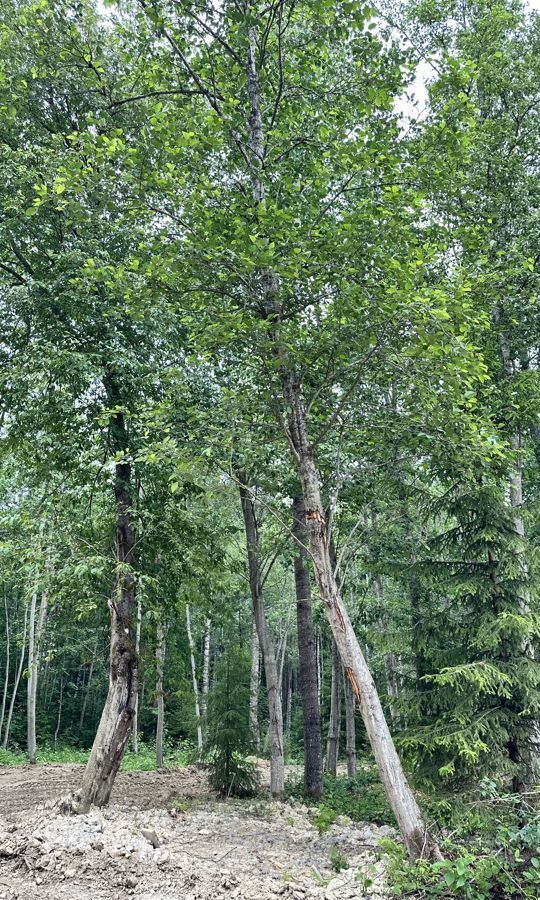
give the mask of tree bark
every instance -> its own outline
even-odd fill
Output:
[[[37,625],[35,620],[37,596],[35,591],[32,595],[30,607],[29,641],[28,654],[27,710],[27,751],[29,764],[36,764],[36,705],[39,668],[39,659],[41,642],[47,614],[48,598],[46,588],[41,595]]]
[[[284,786],[283,718],[279,684],[279,678],[274,647],[269,634],[263,600],[259,554],[259,535],[253,500],[249,490],[246,473],[239,473],[241,503],[245,527],[248,561],[250,587],[252,599],[254,620],[256,625],[259,643],[262,652],[265,671],[269,714],[270,772],[270,788],[272,797],[279,798],[283,796]]]
[[[54,746],[56,750],[58,736],[61,722],[62,706],[63,699],[64,679],[62,672],[60,679],[60,686],[58,708],[56,727],[54,735]]]
[[[260,736],[258,718],[259,669],[260,667],[260,649],[256,623],[253,617],[252,631],[251,658],[250,693],[249,715],[251,736],[258,754],[260,748]]]
[[[4,722],[8,688],[9,684],[10,664],[10,641],[9,618],[9,613],[5,583],[3,587],[4,598],[5,620],[6,644],[6,659],[1,711],[0,716],[0,739],[2,734]]]
[[[96,654],[97,654],[97,642],[96,642],[91,660],[86,683],[85,690],[79,721],[79,730],[81,731],[83,727],[92,680]]]
[[[201,707],[203,719],[206,722],[209,687],[210,665],[211,622],[210,618],[206,618],[205,629],[203,655],[203,673],[202,678]]]
[[[73,808],[85,813],[92,805],[103,806],[108,803],[114,782],[130,737],[137,693],[137,675],[138,661],[132,634],[132,622],[136,588],[135,571],[134,535],[132,520],[132,467],[125,455],[128,451],[128,435],[118,387],[113,377],[109,374],[104,380],[109,408],[116,410],[110,425],[113,451],[124,455],[116,461],[115,470],[116,531],[115,546],[116,569],[114,590],[109,604],[111,629],[110,650],[109,690],[80,790],[74,800]]]
[[[346,724],[346,745],[347,773],[349,777],[355,777],[357,769],[356,746],[355,711],[355,697],[349,680],[343,670],[345,702]]]
[[[132,749],[134,754],[137,755],[138,753],[139,724],[138,723],[139,719],[138,715],[139,709],[139,693],[137,688],[134,707],[132,730]],[[135,650],[137,658],[139,660],[142,617],[142,607],[140,597],[137,600],[137,617],[135,641]]]
[[[199,754],[203,751],[203,741],[201,721],[201,715],[199,701],[199,695],[195,656],[195,647],[191,627],[190,609],[188,604],[186,604],[186,622],[190,654],[192,678],[195,708],[197,732],[197,742]]]
[[[298,544],[298,550],[294,560],[294,572],[296,596],[297,626],[297,634],[299,658],[299,679],[303,718],[304,748],[304,793],[314,799],[319,799],[323,792],[323,774],[322,743],[316,644],[313,622],[311,588],[307,563],[305,517],[303,503],[301,497],[295,497],[293,501],[293,534]]]
[[[157,713],[156,736],[156,769],[162,769],[164,764],[163,757],[164,712],[164,702],[163,681],[164,667],[166,651],[166,628],[160,620],[157,626],[156,661],[156,697]]]
[[[331,699],[327,742],[326,769],[331,775],[336,776],[337,772],[337,765],[339,754],[339,742],[341,727],[341,679],[342,671],[339,653],[335,639],[332,639],[332,661],[331,684]]]
[[[28,608],[24,609],[24,619],[23,638],[18,666],[16,672],[8,713],[2,744],[3,749],[7,749],[9,739],[12,717],[16,698],[22,674],[26,650],[26,645],[28,618]]]
[[[395,701],[398,696],[399,691],[398,684],[396,659],[394,653],[386,647],[383,651],[383,661],[385,673],[388,701],[388,707],[391,721],[394,723],[398,721],[398,713]],[[374,579],[374,587],[375,593],[379,602],[379,629],[385,643],[388,638],[388,618],[384,604],[384,591],[382,577],[378,574]]]

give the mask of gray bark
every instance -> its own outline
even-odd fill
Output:
[[[343,671],[344,681],[345,707],[346,719],[346,745],[347,773],[349,777],[354,777],[357,770],[356,745],[355,710],[355,699],[350,682]]]
[[[156,661],[156,700],[157,712],[156,735],[156,769],[162,769],[163,767],[164,708],[163,678],[166,650],[166,629],[161,620],[157,626]]]
[[[279,678],[274,647],[269,633],[264,606],[260,571],[258,526],[252,497],[249,490],[247,477],[244,472],[239,474],[241,504],[245,527],[250,587],[252,599],[254,619],[264,663],[268,698],[270,758],[270,789],[273,797],[278,798],[283,797],[284,787],[284,763],[282,707],[279,684]]]
[[[258,753],[260,747],[260,736],[258,718],[258,703],[259,681],[260,657],[260,650],[256,622],[253,618],[252,633],[251,657],[250,694],[250,705],[249,709],[250,725],[250,729],[253,741]]]
[[[135,698],[132,729],[132,749],[134,754],[138,755],[138,747],[139,727],[138,723],[139,719],[138,715],[139,707],[139,694],[137,689]],[[137,616],[135,640],[135,650],[137,658],[139,658],[140,650],[141,627],[142,621],[142,606],[140,596],[137,600]]]
[[[35,591],[32,595],[30,606],[29,641],[28,654],[27,708],[27,753],[29,763],[35,764],[36,760],[36,706],[40,649],[47,613],[48,601],[47,590],[42,590],[37,624],[35,620],[37,596]]]
[[[341,684],[342,668],[339,653],[335,639],[332,639],[332,646],[331,698],[327,741],[326,764],[326,771],[335,776],[337,773],[337,764],[339,756],[339,744],[341,725]]]

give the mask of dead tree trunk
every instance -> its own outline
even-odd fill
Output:
[[[119,457],[115,465],[116,535],[115,544],[116,570],[114,590],[109,604],[111,629],[110,652],[109,690],[80,791],[74,802],[74,807],[80,812],[86,812],[92,805],[103,806],[107,804],[131,733],[137,690],[137,657],[132,632],[132,622],[136,588],[135,573],[134,535],[132,521],[132,467],[127,457]],[[109,408],[116,410],[110,424],[112,448],[117,454],[128,453],[128,434],[118,387],[113,377],[109,374],[105,380]]]
[[[258,524],[256,518],[253,498],[249,490],[247,477],[244,472],[239,474],[241,504],[245,527],[248,561],[250,587],[252,599],[254,619],[264,663],[268,698],[269,723],[270,761],[271,770],[270,787],[272,796],[278,798],[282,797],[284,789],[283,721],[278,672],[274,647],[269,634],[263,600],[260,568]]]
[[[164,667],[166,651],[166,628],[160,620],[157,626],[156,661],[156,697],[157,713],[156,736],[156,769],[162,769],[164,764],[163,757],[164,715],[164,702],[163,681]]]
[[[299,678],[303,717],[304,747],[304,790],[307,796],[318,799],[323,795],[323,769],[321,724],[317,662],[317,652],[313,622],[311,590],[307,561],[305,518],[303,503],[300,497],[296,497],[293,502],[293,534],[297,542],[297,553],[294,560],[294,568],[297,614],[297,635],[299,658]]]

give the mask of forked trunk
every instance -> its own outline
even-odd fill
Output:
[[[331,775],[336,776],[337,772],[337,765],[339,754],[339,742],[341,726],[341,684],[342,670],[339,652],[337,646],[335,639],[332,639],[332,662],[331,685],[331,698],[327,742],[326,769]]]
[[[319,799],[323,792],[323,776],[322,743],[316,646],[313,622],[311,590],[307,561],[305,518],[302,498],[296,497],[293,502],[293,534],[298,544],[297,553],[294,560],[294,569],[297,609],[297,634],[299,658],[299,679],[302,704],[304,744],[304,793],[314,799]]]
[[[248,488],[246,476],[242,472],[239,476],[240,486],[240,496],[245,526],[250,586],[253,608],[253,613],[264,664],[268,699],[270,758],[270,788],[272,796],[276,798],[282,797],[284,790],[283,722],[278,670],[274,648],[268,630],[263,600],[259,558],[258,528],[253,501]]]
[[[79,812],[86,812],[92,805],[103,806],[107,804],[131,734],[137,691],[137,657],[132,632],[132,623],[135,598],[135,572],[134,535],[132,525],[132,476],[130,463],[123,458],[115,463],[116,534],[115,544],[116,570],[114,590],[109,604],[111,627],[109,683],[108,693],[79,794],[74,800],[73,806]],[[126,452],[128,444],[127,432],[123,414],[117,411],[111,423],[112,443],[116,453]],[[119,408],[121,399],[115,384],[110,378],[106,382],[109,403],[112,408]]]

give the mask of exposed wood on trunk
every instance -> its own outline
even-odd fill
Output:
[[[357,769],[356,744],[355,711],[355,698],[350,681],[343,670],[343,677],[345,701],[346,727],[346,745],[347,773],[350,778],[355,776]]]
[[[284,764],[282,708],[279,685],[279,679],[274,648],[268,629],[263,599],[259,553],[259,540],[258,527],[253,500],[248,486],[249,482],[245,473],[239,473],[240,497],[245,527],[250,587],[252,599],[254,619],[264,663],[268,700],[269,722],[270,764],[270,787],[272,796],[277,798],[282,796],[284,791]]]
[[[195,655],[195,646],[192,633],[190,610],[189,604],[186,604],[186,624],[190,653],[190,657],[195,710],[197,734],[197,744],[199,753],[201,753],[203,748],[203,742],[201,718],[201,714],[199,700],[199,694]]]
[[[164,703],[163,680],[166,649],[166,628],[161,620],[159,621],[157,627],[156,658],[156,700],[157,712],[156,735],[156,769],[163,769],[164,709]]]

